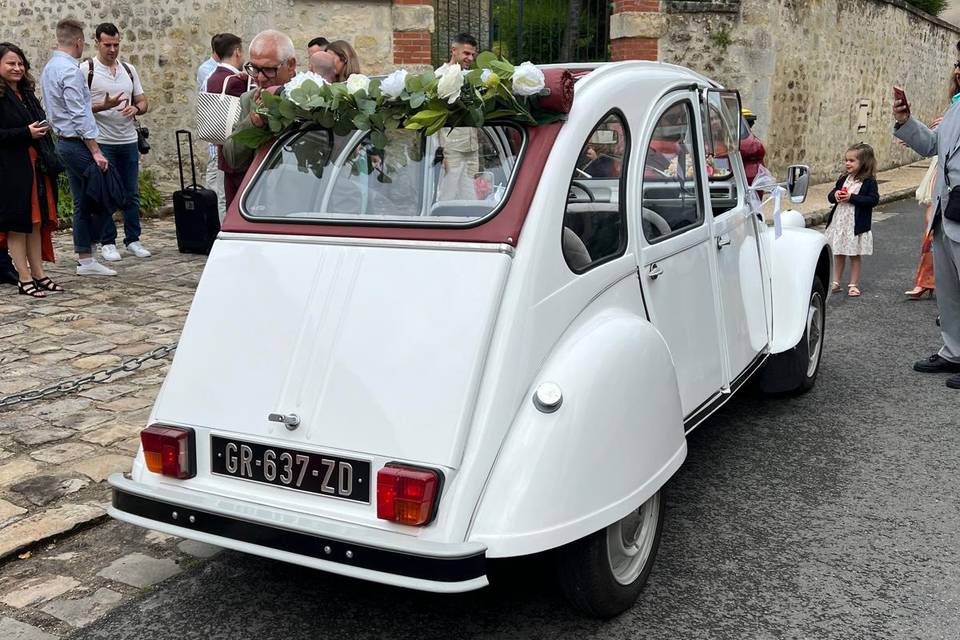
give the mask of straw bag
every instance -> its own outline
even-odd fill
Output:
[[[231,134],[240,117],[241,109],[241,98],[226,94],[230,78],[225,78],[221,92],[199,92],[197,98],[196,122],[197,126],[197,138],[222,146]],[[248,91],[250,87],[250,82],[248,78]]]

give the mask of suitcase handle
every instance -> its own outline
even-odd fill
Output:
[[[181,140],[182,134],[186,136],[188,144],[191,168],[192,184],[189,186],[194,189],[198,189],[195,165],[195,159],[192,140],[192,134],[189,130],[179,129],[175,133],[178,157],[178,165],[181,187],[182,190],[186,190],[187,186],[185,184],[183,170],[183,162],[181,148]]]

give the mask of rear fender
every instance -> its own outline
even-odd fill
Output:
[[[829,292],[832,268],[832,253],[822,234],[810,229],[785,227],[781,238],[775,238],[773,230],[769,229],[765,235],[771,267],[773,328],[770,352],[774,354],[784,352],[795,347],[802,337],[806,328],[807,311],[814,277],[820,277]]]
[[[580,325],[561,340],[532,385],[497,458],[481,498],[468,539],[486,545],[488,558],[523,555],[561,546],[605,527],[637,508],[662,487],[683,462],[686,452],[681,406],[673,362],[663,338],[649,322],[621,310],[611,310]],[[543,413],[535,407],[531,397],[538,385],[550,381],[558,384],[563,394],[562,405],[553,413]]]

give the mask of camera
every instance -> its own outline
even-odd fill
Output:
[[[151,146],[148,140],[150,133],[148,127],[138,127],[137,130],[138,136],[137,143],[139,152],[142,156],[150,152]]]

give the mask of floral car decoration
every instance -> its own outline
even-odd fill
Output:
[[[401,68],[382,78],[371,78],[362,74],[352,74],[345,82],[329,83],[313,72],[301,72],[286,84],[280,95],[263,92],[258,113],[267,119],[267,128],[251,128],[239,131],[233,137],[242,144],[256,148],[282,132],[306,123],[315,123],[342,136],[353,130],[370,130],[372,144],[379,149],[387,145],[385,130],[401,128],[422,131],[429,136],[446,127],[470,126],[479,127],[488,121],[508,120],[527,125],[544,124],[562,119],[571,106],[574,80],[566,70],[547,71],[548,75],[528,61],[516,66],[489,51],[478,55],[476,68],[467,71],[449,62],[434,70],[415,75]]]

